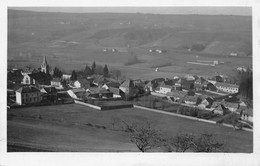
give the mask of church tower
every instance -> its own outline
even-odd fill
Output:
[[[41,72],[43,72],[47,74],[49,74],[49,66],[47,62],[46,56],[44,56],[43,61],[41,67]]]

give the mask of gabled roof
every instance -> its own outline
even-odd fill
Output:
[[[202,77],[201,77],[197,79],[197,81],[196,79],[194,83],[197,84],[202,84],[207,81]]]
[[[115,88],[111,87],[110,86],[109,91],[113,93],[113,94],[120,95],[120,89],[119,88]]]
[[[91,87],[87,89],[87,93],[88,92],[91,94],[99,94],[112,93],[103,88],[99,87]]]
[[[196,96],[190,96],[186,95],[183,99],[183,101],[197,102],[198,97]]]
[[[117,82],[106,82],[108,83],[104,83],[110,88],[111,87],[115,88],[119,88],[120,84]]]
[[[45,87],[41,89],[41,92],[48,93],[57,93],[57,89],[54,87]]]
[[[79,83],[84,85],[85,84],[89,84],[91,82],[85,79],[79,79],[74,82],[78,81]]]
[[[158,86],[171,89],[172,87],[172,86],[164,84],[166,83],[164,82],[163,82]]]
[[[238,108],[239,104],[239,103],[225,102],[224,106],[225,104],[225,107]]]
[[[181,98],[184,97],[187,93],[187,92],[176,90],[171,91],[173,92],[169,92],[168,91],[167,96],[172,96]]]
[[[149,81],[145,86],[145,87],[149,87],[156,88],[158,85],[158,83],[153,81]]]
[[[29,93],[36,92],[40,92],[40,90],[32,86],[25,86],[23,87],[22,87],[17,90],[16,91],[16,92],[23,93]]]
[[[128,79],[129,80],[125,80],[120,86],[120,87],[124,87],[129,88],[130,87],[134,87],[134,84],[132,80]]]

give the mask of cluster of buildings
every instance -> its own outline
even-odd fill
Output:
[[[119,81],[112,78],[108,78],[101,75],[96,75],[96,74],[86,78],[79,78],[72,82],[70,74],[63,74],[60,78],[54,77],[50,70],[46,57],[44,57],[40,69],[34,69],[27,67],[24,69],[13,69],[8,71],[8,102],[13,104],[20,105],[28,105],[41,103],[46,102],[57,102],[67,97],[78,100],[82,100],[88,98],[96,99],[99,98],[118,98],[122,99],[126,98],[130,98],[138,94],[138,89],[135,82],[131,80]]]
[[[18,69],[14,69],[8,72],[14,77],[9,77],[8,81],[9,85],[8,92],[8,102],[20,105],[27,105],[45,102],[58,102],[65,98],[69,98],[79,100],[104,98],[109,99],[123,99],[127,100],[147,94],[163,97],[167,98],[169,102],[183,104],[190,106],[194,106],[221,114],[223,114],[223,108],[227,108],[233,112],[243,112],[243,117],[247,120],[252,120],[252,109],[250,110],[243,101],[237,97],[239,90],[239,86],[234,84],[225,83],[225,79],[220,74],[211,78],[207,78],[195,76],[180,77],[176,76],[171,79],[165,78],[157,78],[149,81],[145,80],[133,80],[129,79],[121,81],[95,74],[86,78],[79,78],[72,82],[70,74],[63,74],[61,78],[53,78],[45,56],[40,68],[36,69],[27,68],[23,70]],[[20,74],[20,79],[16,79],[16,75]]]
[[[239,86],[235,84],[224,83],[224,78],[218,75],[208,79],[203,78],[205,77],[191,76],[180,78],[175,76],[174,79],[160,78],[155,79],[148,82],[145,86],[145,91],[149,92],[153,95],[167,98],[169,102],[176,103],[192,107],[196,107],[210,111],[219,114],[224,114],[223,107],[231,111],[242,115],[245,120],[252,121],[253,113],[252,109],[250,108],[238,97]]]

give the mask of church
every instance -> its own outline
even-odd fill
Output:
[[[43,63],[42,61],[41,68],[38,70],[42,72],[29,72],[28,74],[28,72],[21,74],[24,76],[21,83],[23,84],[32,85],[38,84],[49,85],[50,83],[49,71],[50,68],[47,62],[46,56],[43,57]]]
[[[41,65],[41,72],[43,72],[47,74],[49,74],[49,66],[47,62],[46,56],[44,56],[43,61]]]

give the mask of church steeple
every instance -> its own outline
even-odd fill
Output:
[[[46,55],[45,57],[44,55],[43,60],[41,67],[41,71],[47,74],[49,74],[49,66],[47,62]]]

